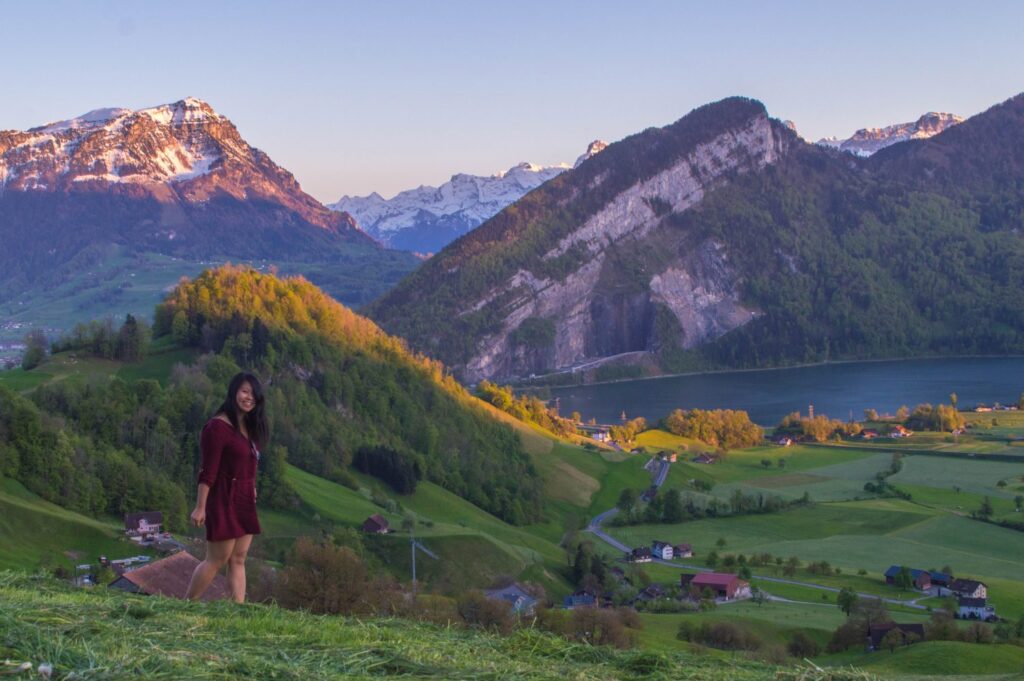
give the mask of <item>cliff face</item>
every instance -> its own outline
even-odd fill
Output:
[[[722,103],[720,108],[740,107],[718,116],[708,115],[688,126],[685,118],[669,128],[644,133],[617,144],[626,146],[634,166],[625,178],[613,144],[600,156],[581,164],[555,192],[553,211],[574,216],[540,253],[509,269],[493,283],[457,300],[450,317],[467,323],[485,316],[490,327],[478,337],[462,358],[446,356],[440,342],[433,351],[457,365],[464,380],[499,379],[556,371],[618,354],[651,351],[666,344],[682,348],[695,347],[755,319],[758,311],[745,307],[738,298],[741,279],[731,265],[726,247],[712,238],[672,228],[673,220],[699,206],[707,193],[740,175],[755,173],[778,160],[793,137],[781,124],[773,123],[760,105],[744,104]],[[478,251],[482,244],[460,242],[458,251],[427,266],[445,267],[448,276],[473,276],[460,268],[467,250]],[[499,257],[503,243],[518,237],[507,228],[503,234],[486,235],[491,253]],[[378,315],[386,327],[399,311],[385,299]],[[603,196],[600,207],[580,206],[593,196]],[[410,340],[417,345],[430,339],[411,334]],[[611,166],[587,168],[596,161]],[[641,154],[627,148],[643,146]]]
[[[752,172],[776,161],[781,146],[766,115],[757,115],[741,127],[715,136],[664,170],[616,195],[606,206],[576,228],[542,257],[550,262],[573,250],[584,253],[585,264],[563,278],[537,277],[529,269],[520,269],[488,295],[512,289],[516,297],[504,307],[501,329],[482,339],[477,351],[465,365],[465,378],[470,381],[566,369],[591,359],[653,349],[654,343],[675,340],[680,347],[693,347],[744,324],[757,314],[739,304],[737,276],[730,266],[724,246],[708,239],[676,250],[662,268],[643,275],[637,286],[616,285],[624,265],[618,258],[609,258],[609,250],[636,247],[669,216],[695,208],[709,189],[727,181],[728,174]],[[536,349],[524,353],[513,332],[528,318],[548,319],[554,326],[554,338],[540,362]],[[678,322],[679,335],[676,339],[654,338],[654,320],[657,305],[665,305]]]

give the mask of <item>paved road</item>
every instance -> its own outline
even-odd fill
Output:
[[[630,553],[633,549],[611,536],[604,531],[602,525],[605,521],[619,513],[619,508],[612,508],[597,515],[589,522],[587,530],[606,543],[624,553]],[[838,593],[841,589],[817,584],[782,578],[759,575],[751,575],[755,578],[767,582],[800,586],[828,592]],[[709,572],[714,570],[706,566],[686,564],[655,558],[651,562],[682,570],[686,569]],[[661,461],[657,472],[652,474],[652,485],[660,488],[667,477],[670,465],[668,461]],[[883,598],[884,602],[927,611],[927,606],[920,605],[915,601],[928,596],[921,596],[916,599],[906,600]],[[879,598],[876,594],[858,593],[861,598]],[[800,602],[773,596],[769,595],[772,600],[795,602]],[[652,459],[648,466],[656,460]]]

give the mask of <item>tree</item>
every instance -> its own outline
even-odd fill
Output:
[[[635,491],[629,488],[624,488],[620,494],[616,507],[626,514],[631,514],[637,502],[637,496]]]
[[[910,414],[909,408],[905,405],[903,405],[898,408],[896,413],[896,417],[898,421],[906,421]]]
[[[843,587],[837,596],[837,606],[849,617],[859,600],[859,596],[850,587]]]
[[[669,523],[676,523],[683,520],[685,512],[681,496],[679,490],[672,488],[664,495],[664,505],[662,515],[664,522]]]
[[[783,570],[783,574],[788,577],[793,577],[800,566],[800,559],[796,556],[790,556],[787,560]]]
[[[798,658],[805,658],[814,657],[821,653],[820,647],[816,642],[801,631],[797,631],[790,640],[787,646],[788,654]]]
[[[44,332],[40,329],[33,329],[25,336],[25,341],[26,349],[22,357],[21,367],[25,370],[29,370],[34,368],[40,364],[46,355],[47,342]]]
[[[762,459],[760,463],[766,470],[770,468],[772,464],[771,460],[769,459]]]
[[[722,549],[726,547],[727,543],[726,539],[723,537],[719,537],[716,541],[716,546],[718,549]]]
[[[785,468],[786,462],[787,461],[783,458],[779,458],[776,463],[778,467],[778,468],[782,469]]]
[[[913,577],[910,569],[906,566],[901,566],[898,573],[894,576],[894,585],[898,588],[904,591],[910,589],[913,585]]]
[[[1017,494],[1014,498],[1014,504],[1017,512],[1021,512],[1024,507],[1024,495]]]
[[[880,642],[880,647],[889,649],[891,653],[894,652],[895,648],[904,645],[904,635],[901,629],[894,627],[885,634]]]
[[[994,512],[992,502],[989,496],[985,496],[982,501],[980,507],[977,512],[977,516],[985,520],[990,519]]]
[[[956,392],[952,392],[949,397],[953,409],[957,409],[958,405],[958,396]]]

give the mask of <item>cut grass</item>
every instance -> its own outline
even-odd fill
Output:
[[[964,491],[993,496],[1011,498],[1015,495],[1009,487],[1001,489],[995,485],[1001,480],[1017,481],[1024,475],[1024,462],[1009,462],[953,457],[944,457],[920,455],[904,457],[901,471],[889,479],[893,484],[899,485],[903,484],[952,490],[954,484]]]
[[[336,679],[397,676],[448,679],[652,679],[698,679],[709,681],[773,679],[776,668],[743,660],[722,660],[703,656],[632,651],[576,644],[527,628],[505,637],[397,619],[358,619],[283,610],[274,606],[184,602],[158,597],[139,597],[103,589],[76,591],[53,582],[0,574],[0,654],[11,660],[53,664],[54,677],[177,679],[216,678]]]
[[[973,678],[983,678],[982,675],[1013,674],[1016,679],[1024,667],[1024,648],[1011,645],[980,645],[949,641],[931,641],[900,648],[893,652],[885,651],[870,653],[850,653],[830,658],[837,663],[849,664],[890,677],[894,674],[911,675],[915,678],[962,678],[967,675]]]

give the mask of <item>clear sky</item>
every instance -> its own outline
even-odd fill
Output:
[[[306,190],[323,201],[376,190],[385,196],[421,184],[440,184],[455,172],[492,173],[524,160],[546,164],[572,162],[592,139],[616,140],[647,127],[666,125],[699,105],[735,94],[763,100],[772,116],[793,120],[806,139],[852,134],[857,128],[909,121],[930,109],[971,115],[1024,90],[1024,3],[1020,2],[788,2],[602,2],[425,0],[338,2],[286,1],[56,2],[24,0],[0,5],[0,47],[4,75],[0,85],[0,129],[23,129],[108,106],[142,108],[195,95],[234,121],[245,139],[295,174]]]

